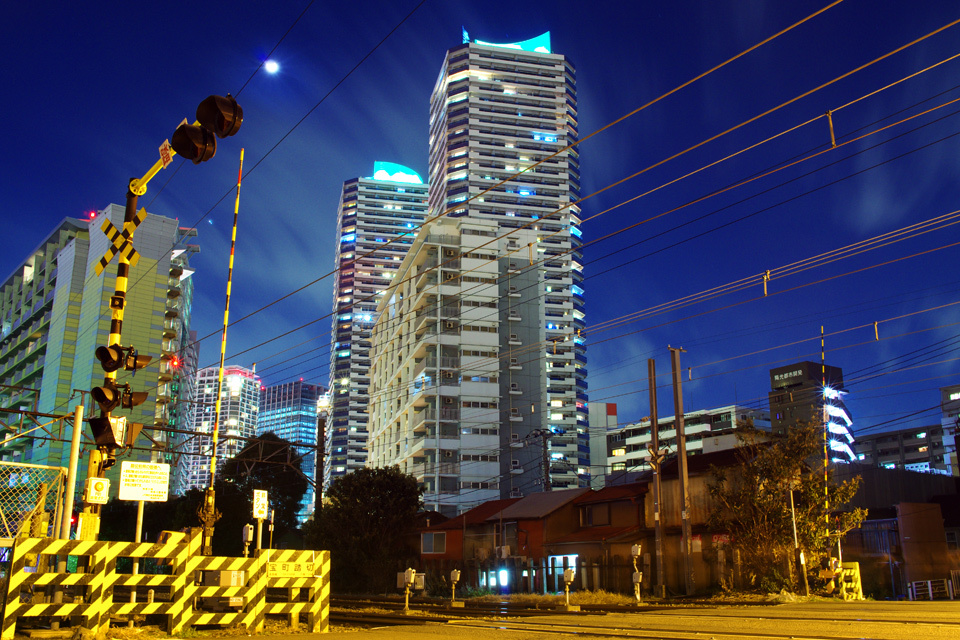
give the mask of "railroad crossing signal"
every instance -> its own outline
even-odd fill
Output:
[[[131,266],[135,266],[139,259],[139,255],[135,250],[132,244],[132,237],[136,228],[147,216],[145,209],[141,208],[131,221],[124,223],[122,231],[118,230],[111,222],[109,218],[105,218],[104,222],[101,228],[106,235],[111,244],[108,250],[94,267],[96,275],[100,275],[118,253],[125,257]]]

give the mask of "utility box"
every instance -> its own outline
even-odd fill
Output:
[[[413,584],[411,587],[412,590],[425,590],[425,573],[415,573]],[[404,590],[406,586],[405,579],[405,572],[397,572],[397,589]]]
[[[232,570],[210,571],[203,571],[203,586],[210,586],[233,587],[240,587],[245,586],[245,571]]]

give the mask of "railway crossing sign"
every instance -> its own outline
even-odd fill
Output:
[[[143,207],[136,214],[132,221],[124,222],[122,231],[117,229],[107,217],[101,227],[111,245],[101,259],[94,267],[96,275],[101,275],[103,271],[118,253],[125,257],[131,266],[135,266],[140,258],[133,246],[132,239],[136,227],[143,222],[147,214]]]

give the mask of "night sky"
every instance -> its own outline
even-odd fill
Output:
[[[824,255],[960,209],[960,80],[960,58],[923,71],[960,53],[960,25],[953,26],[824,88],[817,88],[959,19],[957,1],[848,0],[584,141],[580,145],[590,399],[617,403],[622,423],[647,416],[646,359],[657,358],[661,415],[671,415],[668,345],[683,347],[685,409],[708,409],[735,402],[765,408],[771,367],[820,358],[820,326],[826,331],[826,361],[844,370],[855,434],[939,423],[939,387],[960,382],[960,245],[953,218],[925,233],[830,261]],[[551,31],[553,48],[576,64],[581,139],[828,5],[827,1],[528,2],[413,0],[355,2],[9,3],[2,29],[5,145],[0,176],[3,233],[0,271],[8,276],[60,219],[123,202],[127,182],[153,165],[160,145],[208,94],[233,92],[245,111],[239,135],[220,141],[216,158],[197,166],[178,158],[152,181],[140,205],[198,229],[193,325],[203,340],[201,366],[217,363],[239,149],[246,148],[231,318],[238,319],[315,280],[313,285],[230,328],[227,363],[251,366],[270,384],[298,378],[327,384],[336,207],[343,180],[370,175],[376,159],[408,165],[426,178],[429,97],[446,50],[460,43],[462,27],[481,40],[510,43]],[[257,68],[276,44],[276,75]],[[675,158],[666,160],[774,108],[772,112]],[[826,111],[831,110],[837,148],[832,149]],[[760,275],[772,271],[766,298]]]

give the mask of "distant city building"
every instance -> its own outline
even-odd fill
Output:
[[[956,467],[952,462],[955,458],[954,436],[938,424],[930,426],[859,436],[855,444],[857,459],[861,464],[892,469],[896,468],[914,471],[952,475],[957,475]]]
[[[769,432],[771,428],[770,414],[766,411],[733,405],[713,409],[684,412],[684,430],[687,456],[735,448],[738,443],[735,431],[740,426],[748,422],[758,429]],[[641,472],[651,470],[648,446],[652,444],[651,420],[647,418],[637,423],[631,423],[612,433],[608,433],[606,440],[609,474],[622,476],[626,473]],[[678,446],[675,416],[658,418],[658,436],[660,449],[667,451],[667,457],[677,454]]]
[[[520,360],[527,360],[524,376],[536,360],[541,368],[546,396],[532,407],[541,422],[536,427],[550,432],[547,442],[552,487],[589,486],[589,447],[585,343],[580,333],[585,325],[579,200],[580,196],[579,151],[568,146],[579,140],[575,68],[564,56],[552,52],[549,32],[522,42],[502,44],[472,40],[464,30],[463,43],[447,52],[430,99],[429,144],[429,215],[492,221],[497,226],[496,233],[508,242],[495,245],[513,278],[511,295],[520,295],[528,317],[535,316],[543,334],[536,343],[527,342]],[[500,310],[518,303],[508,296],[500,298]],[[499,478],[508,486],[511,474]]]
[[[617,407],[616,403],[590,402],[588,406],[590,431],[590,452],[591,488],[598,489],[605,486],[605,479],[608,471],[607,442],[608,435],[620,429],[618,422]]]
[[[302,523],[313,516],[316,504],[318,423],[320,398],[325,394],[325,389],[320,385],[306,383],[300,380],[291,382],[261,387],[256,431],[258,436],[271,433],[296,445],[295,450],[301,458],[301,471],[309,480],[308,490],[301,501],[301,508],[298,514],[298,520]]]
[[[112,246],[100,227],[107,217],[117,229],[123,227],[124,207],[111,204],[88,220],[65,218],[38,247],[26,255],[23,263],[5,280],[0,291],[0,386],[0,407],[19,408],[51,414],[69,414],[80,400],[74,389],[88,390],[103,383],[104,373],[94,354],[97,346],[107,346],[112,321],[108,303],[116,288],[116,259],[98,276],[93,268]],[[184,426],[178,422],[183,375],[176,365],[188,342],[192,297],[189,258],[198,247],[186,243],[197,232],[179,228],[175,219],[149,213],[134,234],[133,245],[141,259],[130,268],[121,346],[134,346],[141,355],[153,356],[153,361],[134,375],[120,370],[116,382],[130,385],[134,391],[149,391],[149,399],[131,410],[117,409],[114,414],[145,425],[144,433],[160,443],[168,442],[166,426]],[[37,433],[7,440],[0,448],[0,459],[45,465],[67,466],[70,440],[58,441],[40,437]],[[142,437],[126,459],[150,461],[149,441]],[[115,481],[121,465],[115,465],[108,475]],[[161,454],[161,461],[172,462],[172,454]],[[100,414],[88,406],[87,416]]]
[[[366,462],[370,352],[370,336],[380,295],[391,282],[418,229],[426,215],[427,187],[417,173],[410,169],[393,163],[376,162],[372,178],[353,178],[344,183],[337,214],[336,277],[334,285],[333,347],[331,354],[329,386],[332,404],[324,442],[323,486],[327,488],[334,479],[363,466]]]
[[[851,462],[857,459],[853,449],[852,420],[842,398],[847,394],[843,387],[842,368],[807,361],[772,369],[770,373],[771,389],[768,395],[773,433],[783,433],[788,429],[799,424],[827,424],[831,460],[835,462]]]
[[[256,435],[260,396],[260,378],[251,370],[236,366],[225,366],[223,379],[219,423],[216,418],[216,403],[219,380],[219,367],[200,368],[196,376],[196,394],[197,410],[194,415],[193,436],[181,444],[178,475],[181,484],[176,488],[180,494],[194,488],[204,489],[209,485],[211,457],[213,453],[212,440],[213,427],[217,424],[217,473],[227,459],[234,456],[245,447],[246,441]]]

